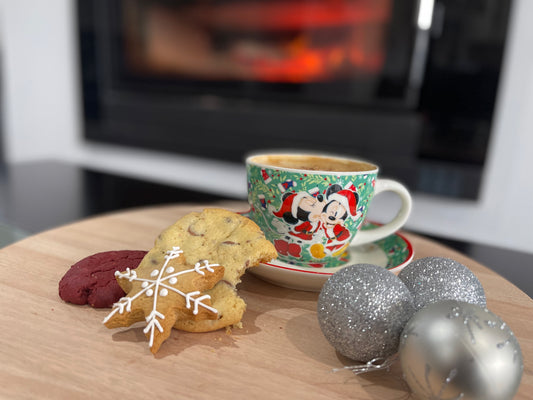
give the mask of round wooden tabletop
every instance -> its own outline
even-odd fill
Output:
[[[198,334],[174,330],[155,356],[150,352],[141,326],[110,330],[101,323],[109,310],[67,304],[58,297],[58,282],[73,263],[91,254],[110,250],[133,249],[149,250],[158,234],[165,228],[190,211],[203,209],[205,205],[170,205],[129,210],[95,217],[44,232],[15,243],[0,251],[0,300],[3,326],[0,336],[0,398],[129,398],[172,398],[195,399],[199,398],[362,399],[410,399],[409,389],[401,377],[401,369],[397,362],[389,370],[356,375],[348,371],[332,371],[354,363],[337,354],[321,333],[316,316],[317,293],[287,289],[267,283],[248,273],[238,289],[248,306],[241,329]],[[413,245],[415,257],[442,256],[454,259],[469,267],[481,281],[487,295],[487,307],[509,325],[519,340],[524,358],[524,372],[516,399],[530,399],[533,391],[533,300],[505,279],[466,256],[423,237],[403,232]],[[242,211],[245,206],[241,201],[215,204],[236,211]]]

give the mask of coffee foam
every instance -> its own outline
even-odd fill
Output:
[[[250,158],[251,162],[268,166],[289,169],[294,169],[314,171],[341,172],[351,172],[372,171],[378,169],[375,165],[361,161],[325,156],[305,155],[283,154],[274,154],[270,155],[261,155]]]

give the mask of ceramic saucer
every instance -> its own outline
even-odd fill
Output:
[[[297,266],[277,260],[251,268],[249,272],[268,282],[287,288],[309,291],[320,291],[327,279],[337,271],[348,265],[363,263],[368,263],[381,266],[397,274],[413,259],[414,253],[412,245],[408,239],[399,233],[395,233],[385,238],[367,245],[349,247],[350,261],[343,265],[333,268],[318,268]],[[375,224],[367,222],[365,228],[372,228]]]

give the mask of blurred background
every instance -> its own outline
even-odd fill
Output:
[[[381,175],[404,182],[414,195],[414,210],[405,228],[436,236],[531,252],[533,177],[533,2],[526,0],[49,0],[0,0],[1,144],[5,203],[13,202],[13,190],[34,209],[59,195],[68,200],[58,213],[84,201],[69,190],[79,184],[78,173],[51,169],[60,182],[49,199],[43,194],[49,189],[29,167],[45,160],[186,190],[182,196],[168,198],[168,202],[210,199],[212,195],[232,199],[246,199],[244,155],[259,149],[288,149],[324,151],[374,160],[381,166]],[[388,220],[397,207],[395,198],[379,196],[369,212],[372,220]],[[43,184],[42,197],[24,192]],[[27,177],[13,186],[13,170]],[[150,200],[150,193],[128,193]]]

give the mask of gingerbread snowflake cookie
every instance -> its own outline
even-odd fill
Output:
[[[168,338],[175,322],[180,318],[190,318],[194,320],[211,319],[216,319],[218,312],[215,308],[211,307],[210,296],[202,292],[213,287],[222,277],[224,273],[224,267],[215,264],[211,264],[206,260],[197,263],[193,266],[187,264],[180,247],[174,247],[166,252],[163,264],[153,264],[150,258],[144,259],[136,270],[129,270],[116,273],[117,280],[127,295],[113,305],[113,309],[103,321],[108,328],[114,328],[128,326],[140,321],[146,320],[144,332],[149,340],[150,350],[155,354],[164,340]]]

